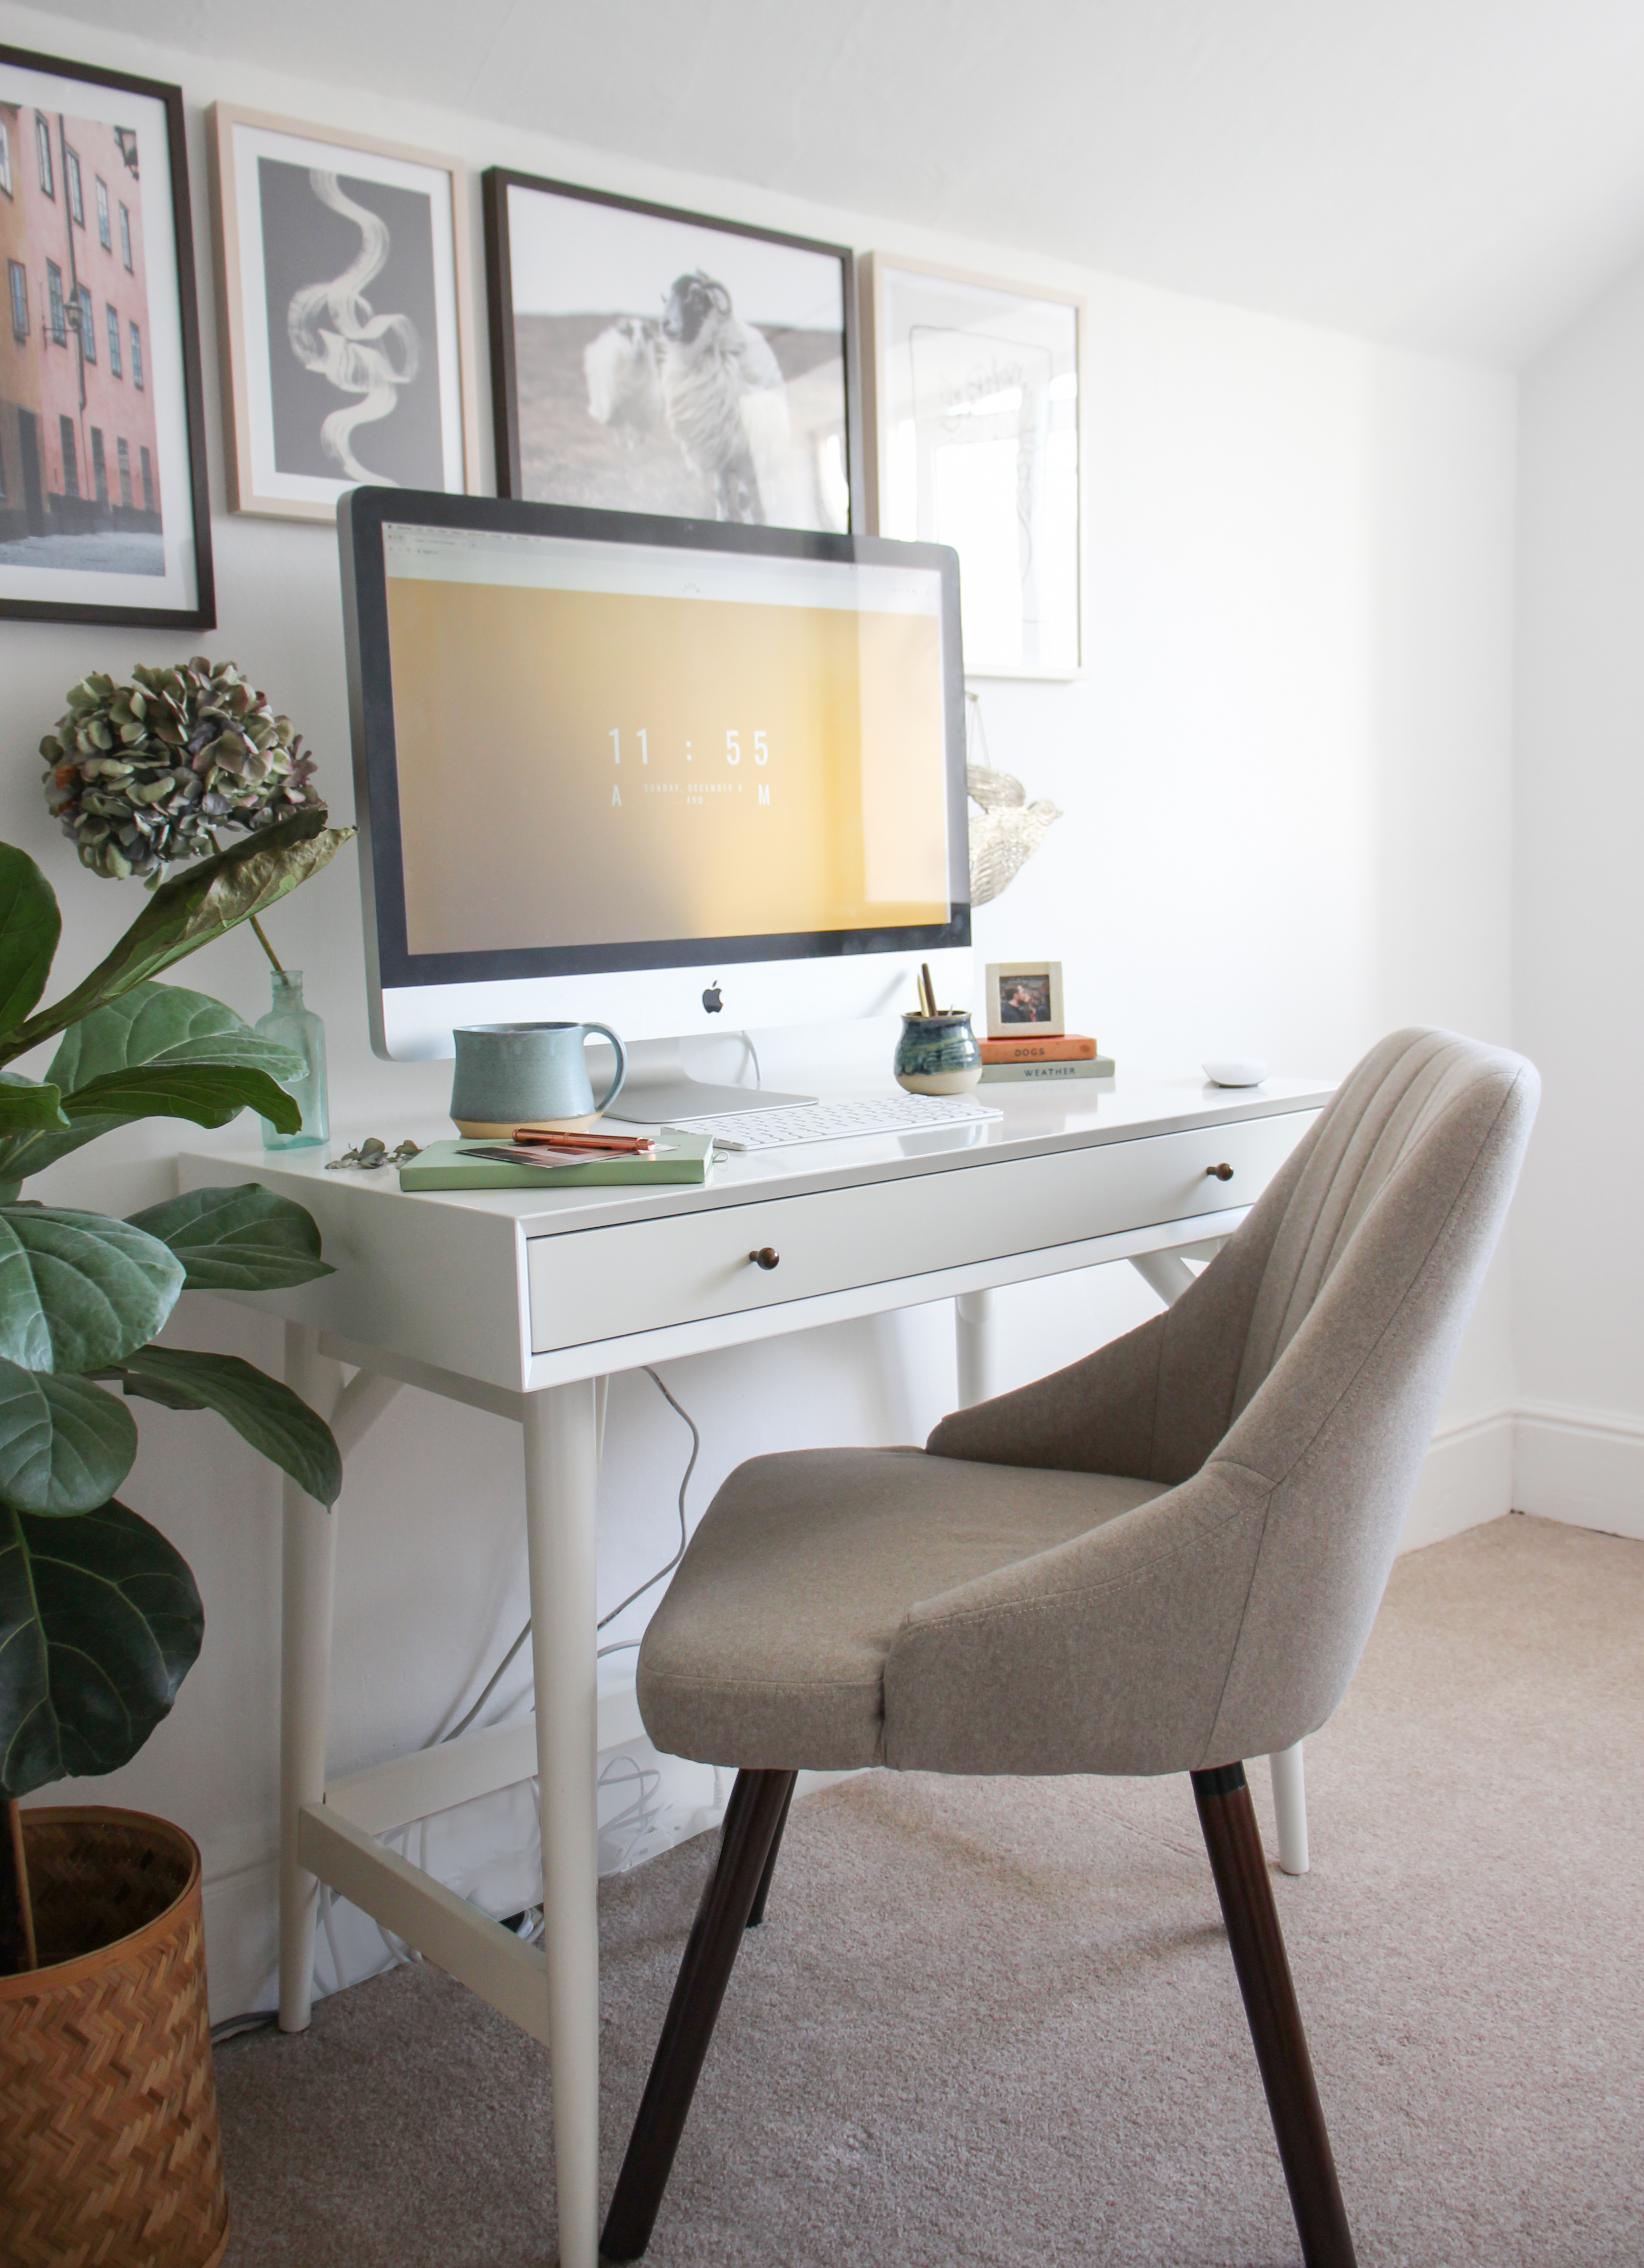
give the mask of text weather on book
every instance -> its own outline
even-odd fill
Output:
[[[408,940],[412,954],[938,924],[949,918],[940,578],[932,571],[859,564],[844,578],[804,559],[756,558],[704,591],[687,556],[666,549],[388,526],[384,539]]]

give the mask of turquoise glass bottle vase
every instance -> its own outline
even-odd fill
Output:
[[[305,1076],[288,1087],[303,1112],[300,1130],[292,1134],[281,1133],[267,1117],[262,1120],[263,1146],[271,1151],[320,1145],[329,1139],[325,1031],[321,1020],[304,1005],[302,971],[284,969],[271,971],[272,1008],[254,1026],[257,1033],[299,1054],[307,1067]]]

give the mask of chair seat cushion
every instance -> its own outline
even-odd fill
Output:
[[[1161,1484],[1114,1476],[972,1462],[910,1449],[810,1451],[756,1458],[732,1472],[708,1510],[646,1633],[640,1653],[637,1690],[646,1730],[660,1750],[720,1765],[767,1769],[849,1769],[883,1762],[883,1665],[907,1610],[976,1578],[1063,1543],[1165,1492]]]

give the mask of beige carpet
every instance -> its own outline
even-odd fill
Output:
[[[875,1773],[818,1795],[793,1813],[767,1925],[740,1961],[649,2257],[660,2268],[839,2268],[839,2264],[1163,2264],[1185,2268],[1252,2268],[1300,2258],[1187,1782],[952,1782]],[[1276,1887],[1362,2268],[1634,2268],[1644,2257],[1644,1544],[1515,1517],[1400,1561],[1353,1690],[1308,1753],[1314,1872]],[[225,2268],[536,2268],[554,2257],[546,2057],[461,1989],[427,1970],[403,1970],[323,2004],[306,2036],[252,2036],[217,2051],[235,2230]],[[703,1840],[607,1885],[603,1909],[608,2194],[711,1851]]]

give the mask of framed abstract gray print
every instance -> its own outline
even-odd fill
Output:
[[[870,254],[863,302],[873,423],[867,454],[873,530],[883,536],[948,543],[959,552],[966,674],[1071,679],[1082,670],[1081,444],[1082,300]]]
[[[470,324],[465,179],[461,162],[398,144],[336,133],[220,103],[210,114],[231,508],[244,512],[331,520],[340,495],[364,483],[461,493],[477,484],[477,418]]]
[[[860,530],[860,451],[853,256],[848,249],[493,168],[483,179],[498,486],[502,496],[581,506],[843,533]]]
[[[195,271],[181,95],[177,87],[0,47],[0,616],[181,629],[215,625]]]

